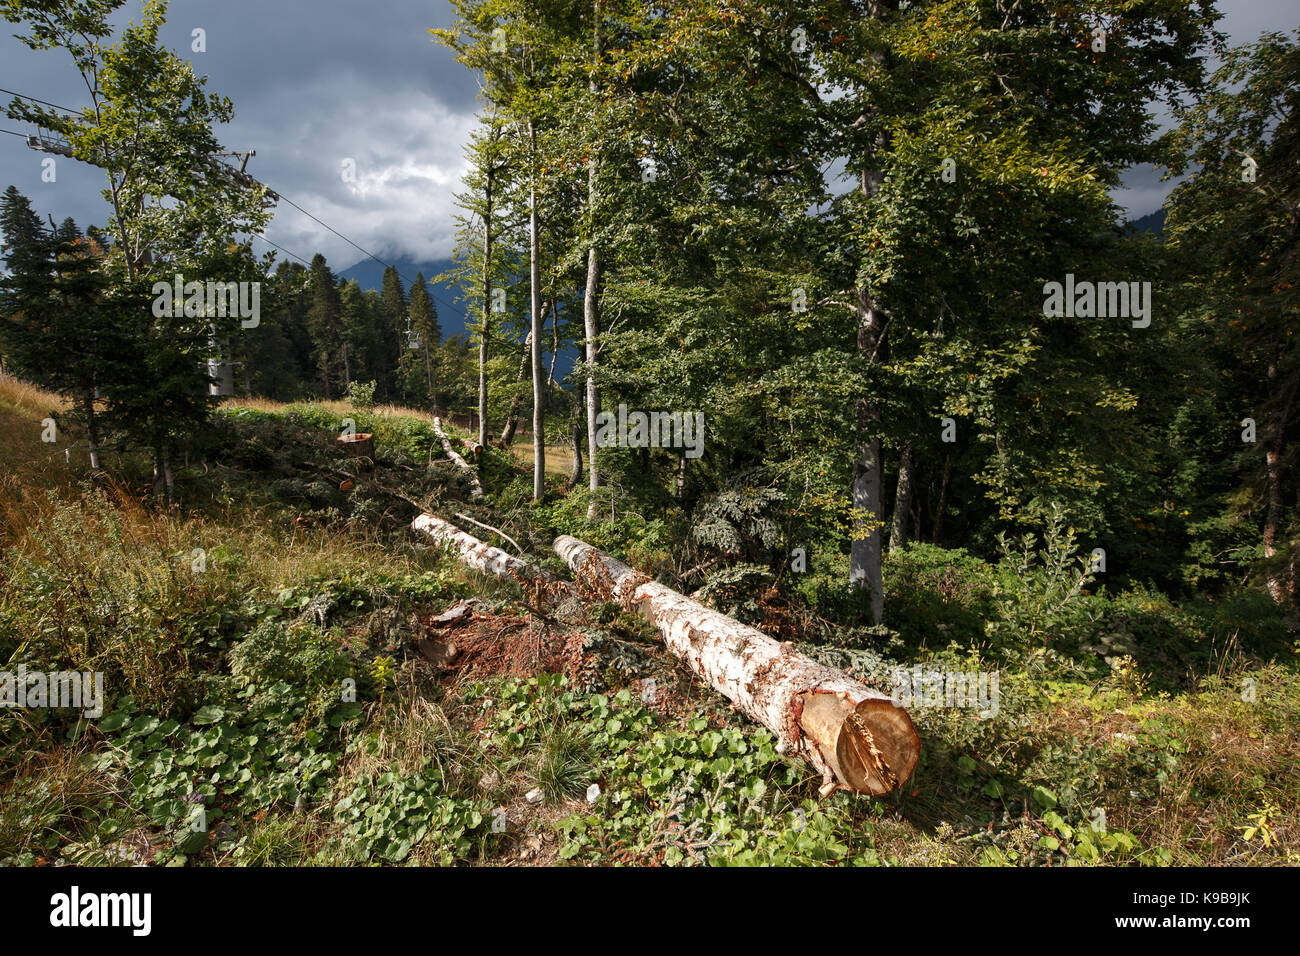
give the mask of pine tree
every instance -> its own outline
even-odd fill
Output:
[[[417,274],[410,291],[408,310],[411,330],[419,341],[424,363],[426,397],[432,409],[436,414],[438,410],[435,354],[441,342],[441,330],[437,320],[437,313],[422,272]]]
[[[312,340],[312,354],[324,397],[327,401],[333,397],[335,384],[340,378],[344,346],[342,330],[342,308],[337,280],[322,254],[318,253],[313,257],[310,267],[310,302],[305,318],[306,326]]]
[[[0,199],[0,234],[4,238],[0,250],[12,279],[37,276],[49,266],[48,234],[29,201],[15,186],[9,185]],[[10,375],[32,377],[33,372],[24,366],[19,355],[24,349],[21,339],[27,325],[22,311],[24,294],[20,285],[0,285],[0,309],[4,322],[0,329],[0,372],[6,366]]]
[[[399,370],[403,352],[408,346],[406,340],[407,302],[399,274],[394,266],[390,265],[384,269],[378,307],[384,353],[383,367],[385,371],[380,379],[381,393],[389,400],[395,400],[398,395],[404,395],[401,388]]]
[[[103,268],[104,251],[97,243],[82,236],[71,218],[50,230],[41,230],[26,198],[10,186],[3,199],[0,224],[5,229],[7,262],[11,274],[0,280],[0,339],[13,357],[14,370],[68,397],[74,410],[72,417],[85,427],[91,468],[101,468],[102,418],[98,405],[101,389],[111,392],[120,379],[124,343],[122,316],[110,300],[109,276]]]

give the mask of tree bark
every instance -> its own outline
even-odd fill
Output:
[[[600,410],[600,400],[594,372],[599,354],[599,325],[598,296],[601,268],[597,247],[594,240],[588,248],[587,269],[583,309],[585,358],[588,368],[586,383],[586,402],[590,497],[586,517],[590,521],[600,518],[600,511],[596,495],[599,487],[599,475],[597,463],[597,420]],[[589,231],[595,233],[595,205],[597,197],[597,169],[596,144],[593,142],[589,163],[587,209],[589,220]],[[600,6],[598,1],[594,6],[593,51],[597,64],[601,53]],[[589,92],[594,99],[597,91],[594,77],[589,83]]]
[[[1263,536],[1263,554],[1266,559],[1272,559],[1277,553],[1276,541],[1282,506],[1280,448],[1269,448],[1266,452],[1266,461],[1268,489],[1266,518]],[[1267,574],[1266,587],[1273,600],[1280,604],[1285,597],[1281,579],[1275,569],[1270,569]]]
[[[542,500],[545,490],[545,461],[544,404],[545,380],[543,371],[541,330],[542,314],[540,275],[536,177],[536,134],[534,122],[530,116],[528,126],[532,167],[529,195],[531,325],[532,335],[533,425],[534,468],[533,500]]]
[[[97,471],[101,468],[100,460],[98,423],[94,409],[94,396],[93,391],[87,391],[82,395],[83,409],[86,419],[88,448],[91,468]]]
[[[804,758],[823,775],[826,793],[836,785],[858,792],[885,794],[909,779],[919,757],[920,741],[907,712],[887,695],[796,652],[790,647],[637,573],[616,559],[575,538],[561,535],[552,546],[575,572],[590,572],[598,568],[613,581],[614,596],[628,603],[658,628],[669,650],[744,713],[777,735],[779,751]]]
[[[491,278],[493,213],[492,206],[495,167],[489,156],[484,194],[484,248],[483,252],[482,325],[480,336],[478,360],[478,402],[479,412],[478,441],[480,446],[486,448],[488,440],[488,377],[487,372],[488,348],[491,326]]]
[[[1283,465],[1284,442],[1293,398],[1289,395],[1285,400],[1278,400],[1280,406],[1272,417],[1270,440],[1265,456],[1266,461],[1267,495],[1266,516],[1263,534],[1263,555],[1270,565],[1266,573],[1266,589],[1276,603],[1283,604],[1290,595],[1281,570],[1271,562],[1277,553],[1277,541],[1282,522],[1282,505],[1284,474]],[[1270,394],[1277,395],[1278,364],[1275,359],[1269,366],[1267,373]]]
[[[900,460],[889,546],[890,553],[903,547],[907,542],[907,525],[911,506],[913,487],[913,451],[910,445],[904,448]]]
[[[427,385],[431,411],[435,416],[438,410],[436,398],[436,392],[432,367],[432,359],[431,355],[432,347],[431,336],[426,336],[423,349],[426,367]]]
[[[571,492],[581,480],[583,467],[582,430],[581,424],[576,409],[572,429],[572,466],[567,489]]]
[[[881,544],[883,527],[883,511],[881,499],[881,442],[878,436],[879,411],[871,396],[863,396],[858,400],[856,420],[857,433],[852,492],[855,521],[854,537],[851,544],[850,581],[856,587],[869,589],[872,622],[879,625],[883,616],[883,589]],[[881,325],[879,314],[865,288],[858,292],[859,310],[858,350],[869,359],[874,353]]]
[[[855,511],[855,526],[850,555],[850,584],[869,590],[872,621],[880,625],[883,616],[882,542],[884,521],[881,497],[881,469],[880,412],[872,396],[866,393],[858,400],[856,412],[856,456],[853,468],[852,500]],[[883,331],[883,317],[866,283],[856,289],[855,308],[857,315],[857,351],[869,366],[875,362]],[[884,179],[878,163],[877,148],[883,145],[879,138],[867,145],[866,160],[860,176],[860,194],[867,198],[875,197]],[[866,15],[872,19],[884,17],[884,10],[875,2],[867,4]],[[878,66],[883,66],[884,54],[879,52],[871,54]],[[863,115],[864,120],[874,113],[876,107],[869,105]]]
[[[594,371],[599,352],[598,337],[599,333],[598,292],[601,271],[597,250],[594,245],[588,249],[587,274],[584,301],[584,337],[585,359],[589,367],[585,385],[589,468],[588,479],[591,498],[588,504],[587,518],[592,521],[599,517],[600,510],[596,496],[600,484],[597,463],[597,421],[600,410],[600,398]],[[593,184],[589,189],[589,195],[595,191]],[[595,178],[589,173],[589,180]]]
[[[478,500],[484,496],[484,492],[477,475],[473,468],[455,450],[443,429],[439,417],[435,416],[433,420],[433,427],[435,434],[439,439],[446,455],[461,471],[465,476],[470,485],[472,500]]]
[[[522,397],[517,391],[512,400],[506,416],[506,421],[499,442],[502,447],[508,449],[513,440],[518,424],[518,414],[522,401]],[[520,360],[519,368],[516,381],[517,386],[522,383],[527,372],[530,355],[530,345],[533,333],[529,332],[526,337]]]
[[[456,551],[461,562],[481,572],[508,579],[516,576],[563,584],[553,575],[482,541],[464,532],[448,522],[426,513],[417,517],[412,524],[412,529],[426,535],[439,543],[450,546]]]
[[[872,623],[880,624],[883,617],[882,539],[883,511],[881,499],[881,442],[878,434],[880,422],[879,410],[871,395],[863,395],[857,403],[856,428],[856,459],[854,463],[852,495],[856,517],[850,557],[850,581],[853,586],[869,589]],[[883,317],[867,287],[856,289],[856,309],[858,320],[857,347],[859,354],[870,364],[874,362],[883,329]],[[860,192],[871,197],[878,190],[881,179],[879,172],[863,171]]]

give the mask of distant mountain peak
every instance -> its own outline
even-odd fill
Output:
[[[1154,234],[1158,236],[1163,234],[1166,216],[1165,210],[1161,208],[1153,212],[1133,220],[1130,220],[1128,224],[1138,231]]]

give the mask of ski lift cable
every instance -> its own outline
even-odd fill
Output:
[[[85,115],[85,111],[73,109],[22,93],[4,88],[0,88],[0,93],[5,93],[10,95],[69,113],[79,115]]]
[[[281,193],[276,192],[276,196],[330,232],[342,239],[369,258],[386,267],[390,265],[349,238]],[[85,111],[72,109],[43,99],[0,87],[0,92],[74,114],[85,115]],[[431,298],[439,305],[454,312],[457,310],[428,289]],[[301,262],[305,262],[302,257],[290,253],[267,238],[267,242]],[[398,272],[398,276],[409,289],[414,281]],[[6,132],[27,138],[25,134],[4,130]],[[426,286],[432,284],[426,279]]]
[[[309,266],[310,262],[306,259],[280,245],[260,234],[253,234],[255,238],[260,239],[301,263]]]
[[[370,259],[386,267],[391,265],[378,257],[316,216],[306,210],[282,193],[278,193],[280,199],[288,204],[352,246]],[[457,311],[430,290],[426,290],[438,305]],[[399,271],[395,270],[398,276],[408,287],[413,284],[413,280],[404,275]],[[426,286],[431,284],[430,280],[426,280]]]

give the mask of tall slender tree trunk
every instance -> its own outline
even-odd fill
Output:
[[[597,246],[594,240],[588,249],[586,282],[584,296],[584,336],[585,358],[588,368],[586,383],[586,403],[588,454],[588,474],[590,497],[587,513],[588,520],[597,520],[600,516],[598,501],[599,475],[597,463],[597,418],[600,412],[600,399],[594,372],[599,354],[599,307],[598,298],[601,268]],[[590,232],[594,234],[597,193],[597,144],[593,141],[588,168],[588,189],[587,208]],[[597,64],[601,55],[600,2],[594,3],[594,17],[593,52]],[[597,88],[594,78],[588,83],[594,104]]]
[[[1265,559],[1273,559],[1277,553],[1277,543],[1282,524],[1282,502],[1284,478],[1283,457],[1285,449],[1284,442],[1294,395],[1291,391],[1283,401],[1278,395],[1278,365],[1275,359],[1269,366],[1267,373],[1270,394],[1277,397],[1278,402],[1270,427],[1270,441],[1265,455],[1266,461],[1267,495],[1266,516],[1263,537],[1263,551]],[[1266,587],[1273,600],[1281,605],[1291,595],[1285,579],[1290,573],[1271,566],[1267,572]]]
[[[499,440],[500,445],[504,448],[508,448],[512,442],[518,426],[519,409],[522,404],[522,395],[516,390],[508,410],[504,427]],[[522,383],[527,373],[531,352],[532,334],[531,330],[526,336],[520,359],[516,382],[516,386]]]
[[[904,546],[907,542],[907,526],[913,493],[913,448],[909,445],[904,448],[900,460],[889,546],[891,552]]]
[[[582,428],[579,408],[575,408],[572,429],[572,446],[571,457],[572,463],[568,486],[568,491],[574,489],[581,479],[583,467]],[[575,395],[575,403],[580,401]]]
[[[431,341],[425,341],[423,348],[426,367],[426,375],[430,406],[435,415],[438,410],[436,395],[436,385],[433,374],[431,353],[432,347]],[[433,337],[429,336],[426,338],[430,339]]]
[[[598,294],[601,270],[597,248],[593,244],[588,250],[587,274],[584,298],[584,336],[585,358],[588,365],[588,372],[585,385],[588,451],[588,479],[591,496],[588,506],[588,520],[594,520],[599,517],[600,511],[596,497],[600,483],[597,462],[597,421],[600,411],[600,398],[594,371],[599,355],[599,327]],[[589,196],[594,195],[594,178],[590,174]]]
[[[100,460],[98,424],[94,409],[94,395],[93,390],[88,390],[83,395],[83,411],[85,415],[87,424],[87,438],[91,469],[98,471],[101,466]]]
[[[533,391],[534,500],[541,500],[544,495],[545,463],[545,411],[544,404],[545,380],[543,371],[541,330],[542,312],[540,283],[539,238],[537,203],[536,134],[534,122],[530,116],[527,124],[530,146],[531,172],[529,197],[530,253],[530,285],[532,342],[531,346]]]
[[[479,445],[485,449],[488,439],[488,378],[487,373],[488,345],[491,328],[491,282],[493,203],[493,181],[495,168],[489,156],[486,178],[483,220],[484,226],[482,317],[478,359],[478,377]]]
[[[560,348],[560,344],[558,332],[558,302],[552,286],[552,295],[549,305],[551,318],[552,340],[552,349],[549,367],[546,373],[547,393],[548,405],[556,389],[560,387],[555,379],[554,374]]]
[[[162,495],[165,491],[166,499],[170,504],[174,497],[174,479],[171,467],[169,452],[165,442],[154,446],[154,495]]]
[[[1263,536],[1263,554],[1266,559],[1272,559],[1277,553],[1276,543],[1282,508],[1281,471],[1281,445],[1280,441],[1266,451],[1267,482],[1268,486],[1266,518]],[[1270,568],[1267,574],[1266,587],[1273,600],[1279,604],[1283,602],[1285,594],[1282,580],[1276,569]]]
[[[1300,543],[1293,547],[1287,582],[1287,591],[1289,597],[1294,604],[1297,597],[1297,586],[1300,581]],[[1300,490],[1298,490],[1294,514],[1300,515]]]
[[[869,590],[872,621],[878,625],[883,617],[882,541],[883,529],[881,442],[879,437],[880,415],[878,406],[870,395],[863,395],[856,405],[856,459],[854,463],[852,493],[853,505],[857,515],[850,555],[850,583]],[[883,328],[883,317],[865,285],[856,291],[856,309],[858,320],[857,351],[869,363],[874,362]],[[867,196],[875,195],[880,183],[880,173],[863,172],[860,190]]]
[[[951,472],[951,455],[946,455],[940,486],[940,490],[932,528],[931,540],[936,544],[940,544],[942,532],[947,493]]]

